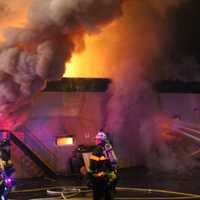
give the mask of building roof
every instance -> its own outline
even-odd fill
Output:
[[[160,81],[154,85],[156,90],[160,93],[200,93],[200,82],[193,82],[189,81],[185,82],[181,81]]]
[[[47,82],[46,88],[42,91],[45,92],[105,92],[108,88],[109,84],[111,83],[111,79],[103,78],[63,78],[60,80]]]

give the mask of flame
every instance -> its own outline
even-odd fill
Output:
[[[116,37],[116,33],[114,33],[113,27],[115,23],[113,23],[102,31],[100,34],[94,35],[86,35],[85,38],[85,47],[84,51],[80,52],[74,53],[70,61],[70,62],[65,64],[66,69],[64,75],[64,77],[107,77],[108,75],[108,71],[105,66],[107,65],[109,59],[112,59],[111,52],[109,52],[112,48],[113,50],[112,44],[112,40],[110,40],[110,38],[114,38]]]
[[[85,35],[84,42],[85,40],[85,49],[81,52],[75,52],[72,56],[70,62],[65,64],[66,69],[63,77],[111,77],[112,69],[115,70],[119,62],[118,58],[122,57],[122,49],[125,49],[128,45],[123,42],[126,36],[125,31],[130,24],[126,23],[130,20],[130,11],[125,13],[120,17],[105,27],[98,34]],[[128,11],[129,4],[126,3],[122,5],[125,6],[124,10]],[[128,1],[127,1],[127,3],[132,3]]]

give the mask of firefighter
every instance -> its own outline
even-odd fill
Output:
[[[96,139],[96,145],[92,152],[92,155],[90,156],[89,173],[88,171],[89,178],[92,184],[93,194],[93,200],[102,200],[100,199],[107,200],[112,200],[113,198],[113,182],[117,179],[116,174],[108,157],[105,156],[104,145],[106,137],[107,138],[105,134],[97,134]]]
[[[0,188],[1,192],[0,191],[1,199],[2,199],[6,200],[9,193],[12,189],[14,184],[14,180],[12,176],[15,170],[13,166],[13,164],[11,160],[10,146],[10,142],[8,139],[4,139],[4,140],[0,142],[0,166],[1,180],[1,184]]]
[[[5,140],[1,141],[0,146],[0,152],[1,158],[3,162],[5,173],[6,171],[7,176],[10,176],[14,171],[14,169],[13,164],[11,160],[11,156],[10,141],[7,139],[3,139]]]
[[[116,176],[116,177],[112,182],[111,186],[112,186],[114,192],[116,192],[116,186],[118,181],[119,173],[117,161],[117,159],[116,155],[108,138],[106,134],[103,130],[102,128],[97,134],[96,137],[96,144],[101,145],[103,148],[104,154],[110,161],[112,166],[112,170],[113,169]]]
[[[3,175],[4,169],[4,163],[2,159],[1,158],[1,151],[0,153],[0,200],[5,199],[4,197],[5,189],[5,184]]]
[[[104,130],[101,130],[97,133],[96,138],[96,144],[100,145],[102,146],[104,151],[104,155],[109,159],[113,168],[117,170],[118,166],[117,165],[117,158],[115,153],[109,140],[107,136],[103,131]]]

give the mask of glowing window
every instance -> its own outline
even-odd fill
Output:
[[[56,140],[56,144],[59,146],[68,145],[72,145],[74,142],[74,140],[72,136],[68,136],[64,137],[58,137]]]

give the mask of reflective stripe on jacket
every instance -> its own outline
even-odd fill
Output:
[[[97,145],[89,159],[90,162],[89,167],[89,172],[90,177],[96,178],[101,177],[108,177],[108,174],[113,171],[112,168],[111,164],[109,160],[109,159],[104,156],[103,149],[102,147]]]

